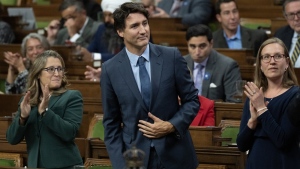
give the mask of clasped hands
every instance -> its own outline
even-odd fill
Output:
[[[21,103],[20,105],[21,113],[21,117],[23,118],[27,118],[29,115],[31,110],[30,99],[30,91],[27,91],[25,94],[24,98]],[[38,107],[38,113],[41,114],[43,113],[48,106],[49,101],[50,97],[50,94],[48,85],[47,83],[42,91],[43,93],[43,98],[42,96],[41,102]]]
[[[18,71],[20,72],[24,70],[25,68],[24,62],[26,59],[27,58],[23,58],[19,53],[5,52],[4,53],[4,60],[8,65],[9,63],[10,70]]]
[[[251,116],[249,120],[249,127],[253,129],[254,128],[256,127],[257,119],[257,117],[263,113],[265,112],[259,110],[266,110],[266,104],[264,100],[264,95],[262,87],[260,88],[259,88],[252,82],[247,82],[245,86],[245,88],[244,92],[250,100],[249,104],[250,110],[250,114]]]
[[[150,123],[146,121],[142,120],[139,120],[139,124],[138,125],[139,129],[143,134],[145,136],[149,138],[160,138],[166,135],[175,131],[175,129],[173,125],[169,122],[168,121],[164,121],[155,116],[149,112],[148,115],[154,122],[155,123]]]

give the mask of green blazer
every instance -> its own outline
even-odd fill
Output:
[[[83,102],[81,92],[74,90],[69,90],[58,96],[51,96],[48,107],[48,111],[45,112],[44,116],[39,115],[37,106],[31,107],[31,111],[28,119],[24,126],[19,124],[20,110],[20,101],[17,115],[8,129],[6,135],[6,137],[9,143],[14,145],[20,143],[25,138],[27,144],[28,160],[28,168],[61,168],[70,167],[78,164],[82,164],[82,159],[79,150],[74,141],[82,120],[83,110]]]

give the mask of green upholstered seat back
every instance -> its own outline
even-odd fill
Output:
[[[15,167],[16,165],[14,160],[12,159],[1,159],[0,157],[0,166],[4,167],[2,166],[9,167]]]
[[[92,132],[92,138],[101,138],[99,139],[104,140],[104,128],[102,119],[98,121],[95,125]]]

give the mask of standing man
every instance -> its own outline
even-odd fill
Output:
[[[300,0],[286,0],[283,5],[283,13],[288,23],[288,25],[282,27],[276,31],[274,36],[277,37],[283,41],[289,51],[290,59],[291,60],[293,65],[298,68],[300,67],[300,61],[299,57],[300,51],[300,42],[299,38],[300,32]]]
[[[59,8],[59,10],[61,13],[63,19],[65,20],[64,25],[65,27],[59,31],[55,40],[54,45],[76,44],[85,47],[89,46],[88,45],[91,41],[99,25],[99,23],[94,21],[86,15],[86,12],[82,3],[82,2],[75,0],[63,0]]]
[[[188,66],[191,71],[195,83],[196,89],[197,87],[199,92],[198,94],[203,96],[212,100],[219,100],[227,102],[238,102],[234,97],[236,93],[236,89],[235,85],[237,80],[241,80],[240,70],[238,65],[236,61],[228,57],[217,52],[216,50],[212,49],[213,47],[212,33],[208,27],[204,25],[200,24],[189,28],[186,33],[186,37],[188,48],[189,54],[183,57],[186,59]]]
[[[150,31],[148,20],[148,12],[140,3],[125,3],[113,13],[114,19],[114,26],[118,34],[124,41],[125,47],[122,51],[102,65],[101,82],[101,87],[104,115],[103,123],[105,130],[105,144],[114,168],[120,169],[125,167],[125,161],[123,157],[123,153],[134,145],[145,152],[144,167],[151,169],[194,169],[198,166],[198,162],[192,140],[188,129],[199,109],[199,100],[187,67],[186,63],[178,50],[174,48],[160,46],[149,43]],[[178,96],[181,98],[181,106],[179,105]]]
[[[235,0],[218,0],[215,5],[216,15],[217,20],[221,23],[221,29],[220,29],[213,33],[214,44],[213,47],[216,48],[222,48],[239,49],[246,48],[253,49],[255,58],[261,44],[268,38],[266,33],[262,30],[257,30],[249,29],[240,25],[240,21],[239,12]]]

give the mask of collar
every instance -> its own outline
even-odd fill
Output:
[[[223,35],[224,37],[227,41],[239,39],[240,41],[241,37],[240,25],[238,25],[236,34],[233,36],[229,38],[227,36],[225,32],[226,31],[223,31]]]
[[[134,54],[128,51],[126,47],[125,48],[126,52],[129,58],[131,64],[137,66],[138,57],[141,57],[139,56]],[[142,56],[148,61],[150,61],[150,53],[149,44],[148,44],[145,50],[142,54],[141,56]]]
[[[83,26],[79,31],[80,36],[83,32],[89,20],[89,16],[88,18],[87,16],[85,22]]]
[[[199,65],[203,65],[201,66],[206,67],[207,62],[209,57],[207,57],[204,61],[200,63],[194,62],[194,69],[197,69],[198,64]]]

